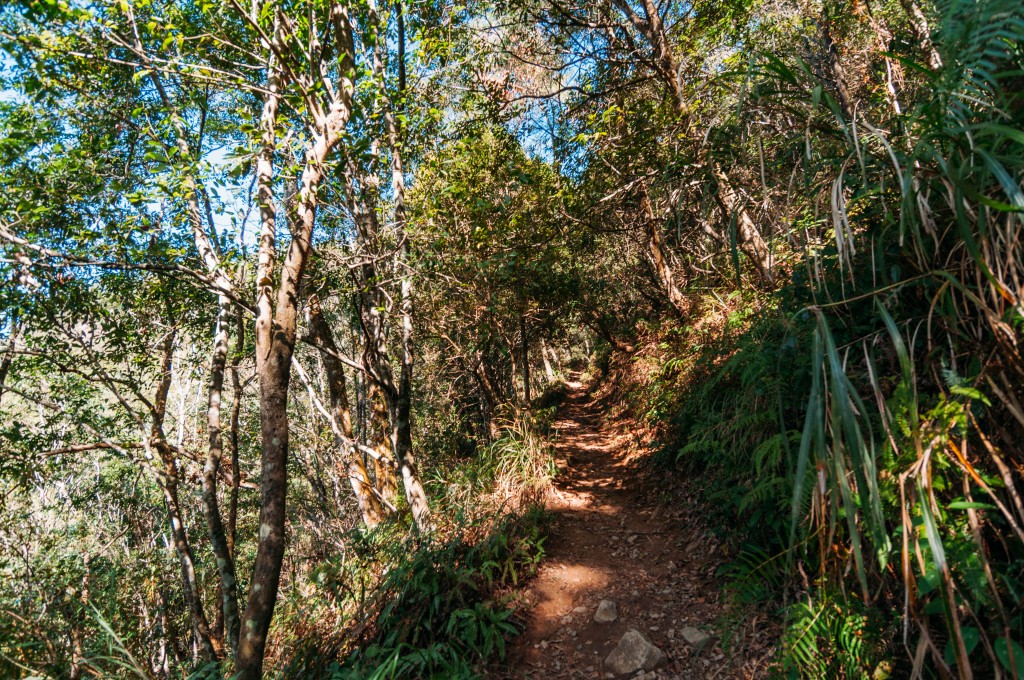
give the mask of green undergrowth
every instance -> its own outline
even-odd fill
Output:
[[[477,678],[489,665],[505,659],[509,643],[518,633],[516,589],[534,574],[542,558],[547,519],[540,501],[554,471],[548,434],[559,399],[553,398],[547,408],[515,414],[501,427],[495,440],[467,456],[437,462],[428,482],[437,529],[428,536],[411,531],[407,518],[389,521],[368,532],[354,531],[348,538],[345,551],[319,565],[310,577],[310,596],[287,604],[278,619],[280,627],[294,630],[292,650],[283,655],[280,676],[341,680],[399,678]]]
[[[327,588],[353,582],[355,573],[381,572],[381,578],[365,596],[353,621],[360,622],[347,631],[334,653],[325,655],[321,649],[297,656],[283,674],[288,677],[317,677],[335,679],[404,678],[475,678],[487,663],[505,658],[508,640],[519,632],[514,615],[512,590],[533,574],[543,555],[544,514],[536,506],[524,512],[459,528],[440,540],[395,540],[384,533],[367,536],[344,565],[329,565],[320,570],[321,583]]]
[[[710,325],[659,328],[658,371],[636,391],[650,423],[660,428],[657,463],[695,480],[710,522],[727,546],[729,558],[720,573],[731,606],[722,623],[727,651],[741,654],[743,622],[765,614],[780,637],[772,674],[789,678],[900,678],[918,670],[927,678],[957,667],[957,635],[977,674],[1011,676],[1024,633],[1021,603],[1024,552],[1013,537],[1013,525],[997,507],[1008,502],[1006,485],[997,467],[977,458],[958,465],[957,453],[1000,427],[983,392],[975,388],[976,362],[923,379],[912,380],[901,357],[925,354],[921,337],[908,351],[892,337],[891,313],[871,308],[870,301],[846,314],[822,317],[808,310],[803,286],[791,285],[768,297],[734,293],[727,312],[709,310]],[[930,449],[927,484],[907,482],[923,463],[917,443],[924,436]],[[921,296],[909,295],[893,312],[909,316]]]
[[[281,677],[337,679],[394,678],[474,678],[490,663],[504,659],[509,641],[520,632],[515,616],[515,588],[533,575],[542,557],[546,519],[540,506],[530,506],[514,513],[480,519],[470,524],[450,526],[431,538],[408,536],[404,527],[385,526],[355,539],[344,556],[321,565],[314,575],[316,601],[295,608],[295,625],[314,618],[322,624],[327,606],[339,611],[339,630],[332,635],[313,634],[299,640],[281,671]],[[292,617],[284,615],[281,625],[288,626]]]
[[[1024,320],[1020,289],[1022,259],[1017,251],[1024,209],[1024,137],[1021,132],[1024,19],[1019,1],[939,2],[934,46],[943,66],[933,69],[905,60],[922,76],[921,89],[900,107],[879,99],[873,111],[845,111],[815,68],[798,57],[770,55],[751,62],[745,107],[752,117],[780,108],[829,130],[812,141],[795,134],[783,147],[801,159],[790,196],[796,208],[788,219],[804,240],[778,243],[780,267],[775,281],[743,286],[739,258],[734,259],[737,287],[717,281],[717,291],[694,293],[699,302],[687,322],[652,326],[657,369],[639,392],[649,418],[663,433],[661,460],[699,482],[706,508],[731,552],[722,573],[733,608],[731,630],[750,629],[737,622],[766,615],[780,633],[774,673],[792,678],[1020,678],[1024,673],[1024,511],[1020,490],[1024,414],[1020,394],[1024,365],[1020,351]]]
[[[556,411],[566,392],[562,383],[555,383],[540,397],[532,410],[517,412],[506,421],[493,441],[479,447],[470,458],[455,458],[435,464],[427,481],[431,496],[444,514],[460,521],[468,521],[478,517],[515,510],[538,503],[555,474],[550,437]]]

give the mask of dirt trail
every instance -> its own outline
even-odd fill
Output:
[[[714,576],[719,563],[716,542],[706,532],[698,510],[684,498],[673,496],[669,487],[642,459],[633,424],[627,417],[614,417],[615,405],[571,382],[572,393],[558,412],[556,456],[560,472],[546,505],[553,518],[544,560],[535,579],[524,588],[526,629],[512,650],[507,668],[493,677],[514,678],[612,678],[602,663],[628,628],[635,628],[666,653],[669,662],[644,678],[729,678],[743,675],[726,660],[714,636],[713,626],[721,611],[720,590]],[[613,623],[596,623],[593,616],[601,599],[615,601],[619,616]],[[693,643],[701,635],[710,637]]]

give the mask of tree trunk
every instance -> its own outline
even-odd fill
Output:
[[[503,349],[507,346],[509,360],[511,367],[509,382],[510,384],[511,400],[518,405],[520,398],[519,391],[517,385],[517,378],[520,374],[519,361],[521,354],[516,347],[515,336],[509,337],[502,334],[502,345]]]
[[[689,303],[686,297],[676,284],[671,252],[664,243],[662,236],[660,223],[655,216],[647,189],[646,183],[642,183],[642,205],[644,213],[644,228],[646,252],[649,260],[653,267],[657,278],[665,294],[673,308],[680,317],[685,319],[689,313]]]
[[[414,357],[413,346],[413,287],[412,276],[407,267],[409,259],[406,225],[404,173],[399,133],[390,100],[384,96],[384,113],[392,160],[392,183],[394,206],[394,217],[396,236],[400,245],[398,269],[403,272],[400,285],[401,343],[401,365],[398,390],[393,406],[394,415],[392,419],[395,459],[400,468],[405,487],[407,500],[419,529],[425,531],[431,528],[429,504],[413,456],[411,429],[412,378]],[[375,70],[384,86],[384,73],[379,40],[374,42],[375,52]],[[404,74],[405,66],[404,61],[398,65],[400,74]],[[405,36],[403,30],[399,36],[399,42],[404,45]],[[369,5],[375,16],[375,3],[370,0]]]
[[[68,680],[81,680],[87,660],[84,654],[84,633],[81,626],[77,622],[83,620],[81,615],[85,612],[89,602],[90,557],[88,552],[84,552],[82,557],[83,565],[83,571],[82,586],[78,599],[81,604],[80,613],[75,611],[77,607],[73,604],[68,603],[70,628],[69,633],[72,642],[71,657],[71,664],[68,674]]]
[[[234,562],[218,504],[217,483],[223,449],[223,439],[221,427],[221,408],[223,388],[228,349],[228,327],[231,317],[230,299],[222,295],[219,300],[219,315],[217,320],[211,365],[207,415],[208,453],[202,476],[202,498],[210,540],[220,578],[221,613],[229,647],[233,653],[238,649],[240,623]]]
[[[198,253],[218,292],[219,310],[211,368],[211,379],[208,396],[208,422],[209,448],[202,481],[202,498],[210,537],[220,576],[221,609],[232,650],[236,650],[239,624],[234,568],[217,501],[217,478],[223,447],[220,423],[220,408],[227,351],[227,326],[230,315],[230,295],[233,291],[233,284],[222,268],[215,238],[215,229],[211,214],[207,215],[213,240],[205,230],[199,197],[205,190],[190,172],[184,175],[186,213]],[[150,68],[149,77],[169,113],[177,150],[183,159],[191,159],[192,155],[184,122],[165,89],[158,69]],[[177,468],[174,456],[162,436],[154,443],[164,463],[165,494],[173,524],[182,524],[177,495]],[[203,613],[198,591],[194,586],[194,569],[190,552],[182,568],[192,591],[193,609],[205,629],[200,636],[204,646],[209,644],[211,635]],[[189,550],[183,524],[175,532],[175,542]],[[141,54],[145,54],[136,33],[136,49]],[[162,431],[162,421],[153,431]]]
[[[240,680],[260,680],[268,630],[274,609],[284,550],[284,536],[288,423],[286,409],[290,360],[282,362],[281,355],[285,348],[275,341],[273,287],[275,265],[276,215],[273,187],[273,161],[276,145],[276,120],[280,99],[281,73],[272,49],[268,62],[268,83],[261,118],[261,148],[256,161],[257,199],[260,209],[261,225],[258,244],[257,278],[256,360],[260,394],[259,402],[261,440],[260,518],[256,559],[254,563],[236,658],[236,666]],[[274,39],[280,43],[282,22],[279,13],[274,20]]]
[[[329,111],[314,117],[313,135],[306,149],[299,191],[294,203],[295,220],[290,220],[291,241],[280,271],[280,280],[274,297],[276,214],[273,187],[273,161],[276,145],[276,118],[280,99],[281,69],[272,56],[268,65],[268,84],[261,120],[261,150],[257,160],[257,193],[261,217],[257,280],[256,360],[260,392],[261,465],[259,537],[236,662],[238,680],[260,680],[267,639],[276,601],[284,557],[289,433],[287,409],[288,391],[297,325],[299,289],[312,246],[312,235],[318,204],[317,195],[329,157],[348,124],[354,90],[355,61],[352,28],[345,6],[332,2],[330,10],[340,66]],[[274,53],[283,53],[283,17],[279,8],[275,16]]]
[[[400,469],[407,501],[418,529],[423,532],[432,531],[429,507],[425,491],[421,482],[413,454],[410,417],[411,409],[410,390],[400,390],[388,409],[392,414],[392,440],[395,457]]]
[[[179,558],[183,590],[183,594],[203,656],[210,659],[217,658],[220,651],[203,608],[202,601],[194,565],[194,561],[181,510],[178,488],[178,472],[173,452],[165,441],[157,441],[152,444],[163,463],[161,487],[170,521],[174,546]]]
[[[232,485],[230,490],[228,515],[226,531],[229,551],[232,557],[235,558],[235,548],[238,502],[241,479],[239,460],[239,426],[241,405],[242,387],[239,372],[239,366],[245,350],[245,319],[243,310],[238,309],[236,316],[236,331],[235,350],[231,359],[232,403],[230,421],[231,463],[231,473]]]
[[[287,403],[291,353],[285,343],[275,343],[269,349],[258,344],[258,372],[260,384],[260,422],[262,446],[260,488],[260,510],[257,554],[250,582],[250,588],[236,661],[241,678],[256,680],[262,676],[262,667],[267,635],[276,601],[285,547],[285,505],[287,485],[288,432]]]
[[[752,262],[763,280],[769,282],[773,280],[771,252],[738,195],[732,187],[727,176],[716,163],[712,163],[712,168],[717,184],[716,199],[722,211],[724,219],[730,224],[734,214],[737,221],[737,245]]]
[[[399,273],[398,310],[401,328],[399,373],[396,379],[387,346],[386,332],[380,304],[385,297],[379,287],[373,263],[368,257],[362,265],[360,285],[363,289],[364,362],[369,369],[370,376],[380,388],[387,403],[391,425],[392,449],[404,483],[406,498],[418,528],[423,532],[431,529],[429,505],[418,472],[413,453],[411,430],[411,399],[413,362],[412,279],[407,267],[408,257],[408,241],[406,237],[405,188],[399,133],[390,99],[387,94],[378,16],[375,3],[371,1],[368,6],[370,16],[373,69],[380,90],[391,162],[394,209],[393,222],[395,239],[400,245],[396,258],[395,270]],[[376,216],[372,206],[367,207],[355,193],[354,183],[359,171],[352,165],[348,172],[347,193],[354,215],[360,243],[368,254],[379,250]],[[398,39],[404,42],[404,34]]]
[[[477,381],[481,391],[481,407],[483,423],[486,431],[484,437],[488,442],[496,439],[499,433],[495,417],[496,410],[499,402],[499,397],[490,378],[484,352],[477,349],[476,358],[476,364],[473,369],[473,374]]]
[[[918,5],[912,0],[900,0],[909,19],[912,30],[924,54],[927,64],[931,69],[936,70],[942,67],[943,63],[940,55],[932,42],[930,28],[924,14]]]
[[[865,16],[875,38],[875,56],[881,59],[885,66],[886,73],[885,80],[885,90],[886,98],[896,115],[902,114],[902,108],[898,100],[898,95],[895,83],[903,81],[903,68],[901,63],[889,56],[889,48],[893,33],[887,27],[883,19],[875,16],[869,3],[865,0],[863,4],[863,10],[858,9],[854,11]]]
[[[545,371],[545,376],[548,383],[555,381],[555,373],[548,355],[548,348],[545,340],[542,337],[541,342],[541,354]]]
[[[526,409],[529,409],[531,404],[531,387],[530,383],[531,379],[529,361],[529,341],[525,316],[520,316],[520,346],[524,391],[524,404]]]
[[[676,284],[673,269],[669,263],[670,256],[662,240],[660,226],[653,218],[646,218],[644,222],[645,243],[648,259],[653,267],[659,283],[673,308],[680,317],[686,318],[689,311],[689,304],[686,297]]]
[[[175,456],[166,440],[163,429],[167,398],[171,383],[175,334],[171,332],[164,341],[161,375],[153,402],[152,420],[149,439],[146,443],[147,450],[156,452],[162,466],[158,471],[158,480],[167,508],[172,538],[180,562],[183,597],[186,603],[200,649],[205,657],[211,659],[217,658],[220,652],[205,614],[195,571],[193,556],[181,509],[178,490],[178,470]]]
[[[0,401],[2,401],[6,379],[12,364],[17,341],[20,332],[20,328],[16,323],[12,323],[11,330],[9,335],[6,349],[2,360],[0,360]]]
[[[324,350],[322,354],[331,404],[331,416],[334,421],[334,426],[340,430],[342,436],[337,438],[342,466],[342,472],[349,480],[364,523],[368,527],[375,527],[383,517],[383,509],[374,494],[372,485],[362,459],[357,450],[348,398],[343,363],[336,357],[338,350],[329,326],[324,318],[318,297],[312,294],[308,301],[311,335]]]
[[[257,553],[252,574],[236,660],[239,677],[244,680],[261,680],[267,633],[274,609],[284,551],[285,497],[286,493],[288,426],[286,410],[290,360],[282,361],[282,354],[288,350],[275,337],[273,286],[275,264],[276,212],[273,190],[273,159],[276,143],[276,119],[279,102],[280,73],[273,55],[268,66],[268,89],[261,118],[262,148],[257,160],[257,195],[261,216],[257,270],[256,364],[260,391],[259,403],[261,442],[260,517]],[[281,21],[278,15],[275,19],[275,39],[280,39]]]
[[[829,13],[829,3],[824,3],[822,9],[822,16],[820,27],[825,57],[829,72],[827,78],[833,80],[840,108],[844,118],[849,119],[851,111],[851,97],[847,83],[846,75],[832,28],[832,22]]]

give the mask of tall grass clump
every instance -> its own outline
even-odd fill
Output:
[[[473,518],[500,510],[504,512],[517,511],[539,503],[555,473],[550,439],[550,430],[558,399],[553,404],[530,411],[517,410],[499,421],[497,436],[489,443],[480,447],[471,460],[455,460],[437,468],[429,482],[436,494],[453,514]]]

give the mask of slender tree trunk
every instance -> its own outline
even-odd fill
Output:
[[[688,315],[689,305],[686,297],[679,288],[675,281],[674,271],[670,264],[668,251],[663,242],[660,226],[654,219],[649,218],[644,220],[645,243],[648,257],[663,290],[670,303],[679,316],[684,318]]]
[[[288,435],[287,403],[290,368],[290,353],[286,346],[261,347],[258,341],[258,350],[264,357],[257,362],[260,385],[260,423],[262,446],[260,488],[260,517],[258,533],[257,555],[250,581],[250,590],[236,659],[241,678],[255,680],[261,677],[267,635],[275,606],[285,547],[285,505],[287,481]]]
[[[280,279],[274,296],[276,217],[273,188],[273,161],[276,145],[276,125],[281,73],[273,57],[268,67],[268,87],[261,119],[261,151],[257,160],[257,193],[261,216],[257,279],[256,363],[260,390],[261,464],[259,537],[236,662],[238,680],[257,680],[261,677],[268,633],[276,602],[284,556],[285,538],[289,428],[287,410],[288,391],[297,327],[299,291],[311,248],[318,203],[318,192],[329,158],[347,127],[351,112],[355,72],[353,32],[346,7],[334,1],[329,8],[340,66],[328,112],[314,114],[314,133],[307,145],[298,193],[294,201],[294,219],[290,221],[291,241],[280,271]],[[282,53],[283,16],[279,8],[275,17],[274,47]]]
[[[892,37],[892,33],[885,24],[883,20],[875,16],[869,2],[864,0],[862,7],[857,13],[864,15],[875,37],[875,43],[876,56],[880,58],[885,65],[886,72],[885,79],[885,86],[886,98],[895,114],[901,114],[902,108],[899,102],[896,84],[903,81],[903,69],[902,64],[889,56],[889,48]]]
[[[541,358],[544,359],[544,376],[549,383],[555,381],[555,371],[551,365],[551,359],[548,358],[548,343],[541,337]]]
[[[172,540],[179,558],[181,572],[183,596],[190,614],[199,647],[206,658],[217,658],[220,652],[205,614],[195,571],[193,556],[180,504],[178,488],[178,470],[175,456],[163,433],[163,424],[166,411],[167,396],[171,385],[175,334],[170,332],[164,342],[160,381],[155,394],[150,437],[147,447],[155,451],[162,465],[158,473],[159,482],[166,506],[171,529]]]
[[[203,608],[202,601],[194,565],[194,561],[181,510],[178,487],[178,471],[173,452],[165,441],[157,441],[152,444],[163,463],[161,486],[171,526],[172,539],[180,561],[184,598],[192,620],[202,654],[207,658],[217,658],[220,653]]]
[[[15,321],[12,325],[5,352],[2,360],[0,360],[0,401],[2,401],[6,379],[12,364],[17,341],[20,333],[20,327]]]
[[[531,404],[531,380],[529,360],[529,341],[526,321],[525,316],[520,316],[520,345],[521,359],[523,368],[522,372],[523,376],[524,392],[524,402],[526,409],[529,409]]]
[[[284,551],[284,524],[288,427],[286,408],[290,360],[282,365],[280,347],[275,347],[273,285],[275,267],[276,215],[273,186],[273,162],[276,146],[276,124],[281,85],[280,67],[272,49],[268,62],[268,82],[261,118],[261,149],[256,161],[257,199],[260,208],[261,226],[258,244],[257,277],[256,363],[260,392],[259,404],[261,440],[260,518],[258,533],[257,556],[253,569],[236,658],[236,666],[240,680],[260,680],[268,631],[274,608]],[[279,13],[274,20],[274,39],[280,43],[281,19]]]
[[[517,384],[517,378],[520,374],[519,361],[521,354],[517,349],[514,336],[510,339],[503,334],[502,338],[503,342],[503,346],[508,348],[509,361],[511,365],[510,386],[512,400],[518,405],[520,402],[520,396]]]
[[[399,466],[406,495],[406,499],[412,511],[415,522],[420,531],[432,531],[429,507],[425,491],[421,481],[413,454],[410,417],[411,411],[411,395],[409,389],[401,389],[389,409],[392,413],[392,439],[396,460]]]
[[[931,31],[926,17],[918,5],[912,0],[901,0],[902,5],[909,19],[912,30],[923,52],[928,66],[935,71],[943,66],[942,60],[931,38]]]
[[[827,77],[833,81],[840,108],[844,118],[850,118],[852,100],[847,83],[846,75],[832,28],[832,22],[829,11],[829,3],[823,3],[820,27],[826,61],[829,71]]]
[[[495,417],[495,413],[499,400],[498,394],[489,375],[488,366],[483,350],[477,350],[476,358],[477,362],[473,372],[481,389],[482,396],[481,401],[484,423],[486,430],[486,440],[492,441],[496,439],[499,433]]]
[[[545,376],[548,383],[555,381],[555,372],[548,355],[549,349],[543,337],[541,340],[541,354],[543,361],[545,372]],[[557,356],[555,356],[555,360],[557,361]]]
[[[367,380],[364,376],[357,373],[354,377],[356,381],[355,390],[356,394],[357,438],[361,444],[365,445],[369,442],[367,431],[368,427],[367,404]],[[353,333],[352,342],[352,347],[355,348],[359,346],[357,333]]]
[[[81,620],[81,615],[74,611],[75,605],[69,605],[70,611],[70,636],[72,644],[71,655],[71,665],[68,675],[69,680],[81,680],[83,666],[86,661],[84,653],[84,634],[82,628],[77,622]],[[88,553],[84,552],[82,557],[83,569],[82,588],[78,599],[81,604],[81,612],[84,613],[89,602],[90,557]]]
[[[242,387],[239,371],[239,366],[245,350],[245,319],[243,310],[238,309],[236,315],[236,333],[235,348],[231,362],[232,402],[229,427],[231,447],[231,477],[232,483],[230,491],[226,535],[229,551],[233,560],[235,556],[235,546],[237,527],[238,502],[241,479],[239,460],[239,429],[241,405]]]
[[[273,188],[273,161],[276,145],[276,120],[280,97],[281,77],[278,65],[272,51],[268,66],[268,84],[261,119],[262,136],[260,153],[257,158],[257,199],[260,207],[261,225],[258,247],[257,282],[256,360],[260,394],[259,402],[261,441],[260,516],[256,560],[253,569],[236,658],[236,666],[242,680],[257,680],[261,678],[266,639],[275,604],[284,551],[285,496],[286,492],[288,427],[286,410],[290,360],[283,362],[281,356],[285,348],[275,341],[273,287],[275,265],[276,215]],[[280,40],[281,20],[279,14],[275,18],[274,40]]]
[[[157,596],[157,611],[161,629],[160,668],[161,675],[166,679],[170,677],[170,658],[172,654],[177,655],[177,649],[174,643],[174,635],[167,612],[167,603],[166,596],[163,591],[158,591]]]
[[[153,619],[156,629],[154,633],[157,640],[157,648],[153,656],[151,664],[154,677],[168,677],[168,660],[166,614],[158,599],[156,605],[156,611]]]
[[[414,456],[411,430],[413,353],[413,286],[412,275],[408,268],[408,240],[405,233],[406,221],[404,201],[404,175],[398,131],[390,103],[385,101],[385,118],[391,145],[393,190],[395,205],[395,227],[398,239],[401,244],[399,266],[403,271],[400,287],[401,339],[401,364],[398,391],[392,407],[393,413],[392,421],[395,458],[401,472],[407,500],[419,529],[424,532],[431,529],[430,511],[425,491],[420,478]],[[383,66],[378,56],[378,67]],[[404,43],[404,35],[399,39]],[[402,63],[400,70],[405,71]]]
[[[227,326],[230,313],[230,295],[233,291],[233,284],[222,268],[216,242],[205,230],[199,197],[206,191],[190,172],[184,175],[186,212],[200,257],[218,290],[219,311],[211,369],[211,379],[208,395],[208,421],[209,449],[202,480],[202,498],[210,537],[220,576],[221,611],[232,651],[237,650],[239,622],[234,567],[217,501],[217,477],[223,448],[220,421],[220,407],[227,350]],[[192,157],[184,121],[166,92],[158,68],[149,70],[149,77],[170,115],[177,150],[184,160]],[[165,492],[170,511],[180,516],[177,497],[177,474],[174,456],[163,441],[156,446],[163,458],[167,480]],[[192,591],[198,614],[203,615],[198,593],[193,586]],[[195,579],[190,554],[187,567],[182,565],[189,577]],[[175,538],[176,544],[185,539],[183,525]],[[146,54],[136,33],[136,48],[140,54]],[[210,233],[216,235],[212,216],[208,213]],[[208,630],[202,637],[211,637]]]
[[[217,484],[223,450],[223,438],[221,426],[221,408],[224,379],[228,350],[228,328],[231,318],[231,306],[229,298],[222,295],[219,300],[219,313],[215,331],[214,345],[211,363],[207,415],[208,453],[202,476],[202,498],[210,540],[220,577],[221,614],[229,647],[232,652],[237,651],[240,626],[235,566],[218,503]]]
[[[402,341],[402,360],[399,378],[395,380],[388,352],[380,310],[372,301],[379,298],[372,289],[376,286],[375,275],[364,276],[362,284],[367,288],[363,308],[365,340],[364,353],[364,362],[371,367],[371,377],[379,388],[387,405],[389,419],[391,426],[391,447],[403,481],[406,499],[418,528],[422,531],[430,530],[430,513],[424,489],[420,480],[412,449],[411,424],[411,316],[403,312]],[[412,303],[403,296],[403,305]],[[373,241],[363,235],[364,243]]]
[[[351,273],[360,292],[359,312],[362,317],[362,363],[367,369],[365,375],[369,384],[365,394],[366,402],[363,409],[368,423],[364,429],[375,449],[381,456],[375,460],[377,486],[382,498],[389,502],[397,490],[397,483],[394,472],[384,461],[385,456],[398,465],[398,453],[395,448],[393,406],[398,392],[388,351],[383,314],[385,305],[385,297],[378,282],[375,253],[379,247],[378,238],[380,229],[376,212],[360,194],[357,187],[361,187],[364,194],[370,194],[374,188],[374,177],[362,174],[349,157],[346,167],[345,195],[355,223],[359,245],[365,261]]]
[[[405,190],[400,137],[392,104],[387,92],[378,17],[375,2],[368,2],[372,34],[373,68],[381,94],[391,162],[394,209],[393,218],[395,237],[400,246],[396,256],[396,269],[399,275],[400,359],[398,377],[394,375],[379,310],[372,306],[372,300],[381,298],[380,292],[367,291],[364,306],[364,325],[367,335],[365,346],[368,363],[373,368],[371,377],[379,384],[387,403],[392,429],[392,447],[396,462],[401,472],[407,500],[418,528],[423,532],[431,528],[429,507],[413,454],[411,430],[411,401],[413,361],[413,282],[408,267],[408,241],[406,234]],[[376,229],[371,235],[372,221],[371,211],[362,209],[361,234],[362,243],[371,248],[376,247]],[[375,277],[364,274],[363,286],[376,287]],[[404,64],[399,64],[399,72],[404,74]],[[399,35],[399,42],[404,44],[404,35]],[[363,271],[373,265],[366,263]]]
[[[655,216],[645,182],[642,186],[642,205],[644,212],[644,227],[645,243],[648,259],[653,267],[657,278],[665,294],[674,310],[680,317],[685,319],[689,313],[689,304],[687,299],[676,283],[671,251],[664,243],[662,236],[660,223]]]
[[[762,279],[769,282],[773,280],[771,252],[742,201],[717,163],[711,163],[717,186],[716,199],[722,211],[724,219],[730,224],[734,214],[737,221],[737,231],[736,238],[739,247],[755,266]]]
[[[366,468],[356,446],[356,441],[349,404],[343,364],[336,357],[338,350],[329,326],[324,318],[317,295],[311,295],[308,301],[311,334],[318,344],[326,350],[322,354],[331,404],[331,415],[335,427],[340,429],[342,436],[337,438],[342,466],[341,473],[348,478],[358,505],[364,524],[369,527],[375,527],[383,517],[383,509],[375,496]]]

